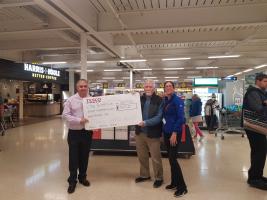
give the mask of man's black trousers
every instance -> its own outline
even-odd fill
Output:
[[[251,161],[251,166],[248,172],[248,179],[251,180],[255,180],[260,179],[263,177],[263,173],[266,159],[267,147],[266,135],[261,134],[248,130],[246,130],[246,133],[250,144],[251,150],[251,155],[250,153]]]
[[[77,171],[79,171],[78,179],[81,180],[85,179],[87,175],[86,173],[88,164],[89,154],[91,148],[92,136],[92,131],[84,130],[86,129],[78,130],[73,130],[69,129],[68,135],[69,155],[69,169],[70,175],[68,179],[69,184],[76,184],[77,182]]]

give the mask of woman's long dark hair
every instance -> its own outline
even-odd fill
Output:
[[[164,90],[165,92],[165,87],[167,83],[170,83],[173,87],[174,89],[175,87],[174,82],[170,81],[166,81],[165,83],[164,81]]]
[[[175,82],[169,81],[165,81],[164,86],[165,89],[166,84],[169,83],[171,84],[173,88],[175,88],[174,83]]]

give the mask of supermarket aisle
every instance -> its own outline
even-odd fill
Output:
[[[46,122],[10,129],[5,137],[0,137],[0,145],[3,150],[0,154],[0,172],[1,176],[0,189],[0,199],[29,200],[54,200],[77,199],[103,200],[105,199],[114,200],[123,199],[127,200],[150,199],[156,200],[171,199],[175,199],[171,192],[165,190],[164,187],[169,181],[169,167],[167,159],[164,159],[164,167],[165,183],[163,187],[156,189],[152,188],[153,181],[139,184],[134,184],[134,178],[138,175],[139,167],[137,157],[117,156],[92,156],[89,165],[89,178],[92,186],[88,188],[78,185],[74,194],[69,195],[66,190],[68,185],[66,181],[68,174],[68,162],[66,136],[67,133],[61,120],[59,118]],[[263,191],[250,188],[246,183],[246,175],[249,164],[249,159],[248,154],[249,148],[247,140],[238,135],[227,135],[224,141],[207,134],[203,143],[196,142],[197,155],[188,160],[184,159],[180,160],[188,186],[189,193],[180,199],[200,200],[204,199],[229,200],[239,199],[246,200],[256,199],[263,200],[267,200],[267,193]],[[265,176],[267,172],[265,168]]]

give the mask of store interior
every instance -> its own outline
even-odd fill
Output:
[[[89,177],[93,182],[89,190],[82,189],[72,198],[66,194],[67,154],[67,124],[61,117],[64,104],[69,97],[75,94],[76,81],[81,78],[88,80],[89,94],[93,97],[137,92],[142,95],[145,80],[152,79],[155,83],[155,93],[164,98],[164,82],[170,81],[174,82],[176,94],[186,103],[191,99],[193,94],[198,94],[202,102],[202,110],[203,122],[200,127],[205,136],[203,141],[193,140],[189,149],[186,143],[179,151],[182,165],[189,183],[189,195],[183,199],[251,200],[256,198],[266,200],[266,192],[255,190],[247,186],[246,182],[249,165],[249,146],[244,130],[240,127],[244,95],[249,85],[254,85],[256,73],[267,73],[267,0],[261,0],[200,0],[55,0],[0,0],[0,94],[1,110],[13,111],[4,118],[5,124],[1,123],[0,132],[0,169],[3,180],[0,184],[0,199],[19,199],[62,200],[87,198],[94,199],[166,199],[169,194],[163,189],[155,192],[148,183],[140,186],[135,184],[133,180],[138,171],[135,142],[135,131],[133,126],[116,127],[94,130],[92,149],[93,153],[89,166]],[[204,115],[204,106],[214,93],[220,107],[216,112],[218,120],[218,128],[225,128],[213,134],[207,133]],[[166,176],[164,184],[169,182],[168,160],[164,159],[164,172]],[[167,153],[162,146],[162,154]]]

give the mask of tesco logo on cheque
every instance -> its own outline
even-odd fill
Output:
[[[100,103],[101,102],[101,98],[93,98],[91,99],[87,99],[87,103],[92,103],[90,104],[96,103]]]

